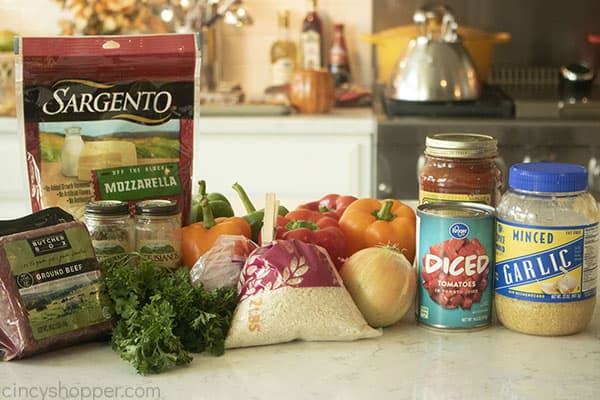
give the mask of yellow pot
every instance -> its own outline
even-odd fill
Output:
[[[410,24],[381,31],[379,33],[370,35],[362,35],[361,40],[371,43],[376,45],[376,51],[378,67],[378,82],[387,82],[398,59],[403,56],[410,41],[417,37],[417,31],[415,25]],[[478,29],[459,26],[458,33],[462,38],[464,46],[469,53],[472,59],[478,74],[480,81],[485,82],[488,78],[494,45],[509,42],[512,36],[507,32],[489,33]]]

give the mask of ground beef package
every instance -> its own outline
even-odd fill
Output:
[[[0,222],[0,360],[8,360],[26,357],[37,353],[107,336],[112,327],[110,304],[86,226],[60,208],[52,207],[19,219]]]
[[[32,211],[58,205],[80,219],[86,203],[91,199],[128,201],[132,205],[142,199],[161,198],[177,200],[185,222],[190,204],[194,126],[195,114],[194,99],[198,92],[200,64],[197,35],[189,34],[136,36],[24,37],[18,40],[16,51],[17,94],[19,101],[17,112],[24,141]]]

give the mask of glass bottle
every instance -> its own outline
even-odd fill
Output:
[[[278,14],[279,38],[272,44],[270,52],[271,64],[271,84],[274,86],[284,85],[289,83],[292,72],[296,66],[297,53],[296,44],[290,39],[290,17],[289,10],[283,10]]]
[[[335,24],[334,29],[334,34],[332,46],[329,53],[329,70],[333,75],[335,86],[338,87],[350,81],[350,69],[348,53],[344,36],[344,24]]]
[[[320,69],[323,65],[322,55],[323,53],[323,40],[321,20],[316,10],[317,4],[317,0],[308,0],[308,11],[302,23],[301,44],[302,63],[301,65],[302,69],[309,70]]]
[[[61,155],[62,164],[61,169],[62,174],[67,177],[78,177],[78,170],[79,158],[84,145],[84,143],[80,135],[81,127],[67,127],[65,130],[65,137]]]
[[[156,199],[137,202],[135,209],[135,248],[142,258],[148,258],[165,267],[174,269],[180,266],[181,262],[181,218],[177,201],[171,200],[165,200]]]

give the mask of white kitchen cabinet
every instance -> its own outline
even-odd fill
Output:
[[[301,115],[266,117],[200,117],[199,130],[195,135],[194,154],[194,181],[206,179],[208,192],[222,192],[231,200],[237,212],[243,214],[244,210],[236,194],[231,187],[235,181],[241,184],[257,207],[263,207],[265,192],[275,192],[280,202],[290,209],[303,202],[315,200],[328,193],[350,194],[359,197],[373,196],[374,190],[374,148],[376,121],[369,109],[335,111],[324,115]],[[0,187],[0,219],[19,217],[30,212],[22,138],[18,136],[16,118],[0,118],[0,178],[3,183]]]
[[[237,181],[245,188],[255,205],[263,206],[265,192],[275,192],[280,201],[289,208],[306,201],[315,200],[329,193],[349,194],[359,197],[373,196],[373,158],[375,123],[368,113],[360,114],[344,113],[325,116],[300,116],[268,118],[201,118],[199,133],[196,138],[195,169],[194,179],[206,179],[208,192],[217,191],[223,193],[240,209],[238,197],[230,187]]]
[[[17,123],[15,118],[5,117],[0,117],[0,219],[7,219],[16,218],[28,214],[31,210],[28,193],[24,154],[24,146],[21,142],[21,138],[17,136]]]

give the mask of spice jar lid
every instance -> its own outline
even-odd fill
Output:
[[[488,135],[471,133],[441,133],[426,137],[426,144],[425,155],[441,157],[460,158],[480,158],[495,157],[497,154],[497,140],[493,137]]]
[[[178,203],[174,200],[153,199],[151,200],[146,200],[138,202],[135,207],[135,213],[138,215],[142,214],[146,215],[159,216],[164,216],[175,215],[179,212]]]
[[[588,184],[588,173],[585,167],[579,165],[553,162],[534,162],[530,163],[519,163],[511,166],[509,172],[509,186],[514,189],[535,192],[557,192],[561,193],[582,191],[586,189]]]
[[[128,215],[129,211],[129,207],[127,202],[116,200],[100,200],[96,201],[91,201],[86,204],[85,213],[89,215],[106,216],[111,216]]]

